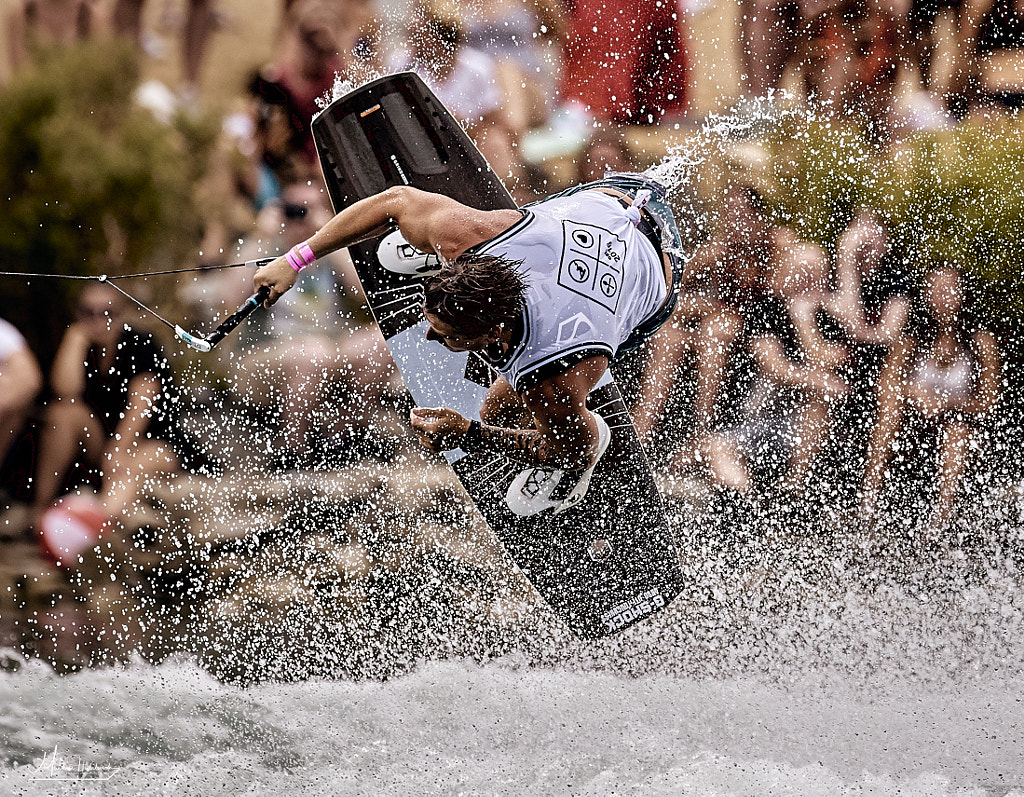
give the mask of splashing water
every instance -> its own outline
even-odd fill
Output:
[[[40,663],[7,654],[0,680],[4,793],[333,794],[402,793],[566,794],[1024,794],[1024,595],[1019,568],[1024,491],[994,472],[980,472],[951,534],[956,545],[924,551],[897,543],[884,560],[867,556],[852,524],[849,500],[828,484],[814,485],[807,497],[771,494],[746,501],[665,480],[669,516],[690,586],[669,610],[609,640],[585,643],[572,638],[537,601],[468,504],[451,473],[409,447],[339,471],[266,478],[259,455],[271,442],[261,420],[213,400],[191,422],[213,458],[234,463],[235,474],[153,487],[164,521],[160,545],[135,540],[164,557],[148,575],[122,583],[122,620],[108,626],[120,664],[60,677]],[[677,192],[696,182],[709,150],[780,121],[776,104],[745,117],[719,117],[647,173]],[[89,578],[116,581],[119,563],[98,560]],[[146,628],[128,629],[138,615]]]

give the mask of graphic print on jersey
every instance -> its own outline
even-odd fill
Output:
[[[626,248],[626,242],[617,235],[599,226],[563,220],[563,247],[558,282],[561,286],[587,298],[615,313],[617,309],[622,287],[622,269]]]

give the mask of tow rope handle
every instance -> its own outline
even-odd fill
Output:
[[[208,352],[247,318],[250,314],[263,305],[270,293],[270,287],[264,286],[251,296],[232,314],[223,320],[212,333],[204,337],[188,333],[180,326],[174,326],[175,335],[191,347],[202,352]]]

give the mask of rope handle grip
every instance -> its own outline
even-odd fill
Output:
[[[233,313],[221,322],[214,331],[204,338],[187,332],[179,326],[174,327],[176,336],[194,349],[203,352],[208,352],[247,318],[250,314],[263,305],[270,293],[270,287],[263,286],[255,293],[246,299],[244,303]]]

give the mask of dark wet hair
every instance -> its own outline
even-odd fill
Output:
[[[427,280],[424,285],[424,310],[436,316],[442,321],[470,337],[479,336],[500,325],[512,325],[520,316],[524,300],[525,284],[521,268],[522,262],[484,254],[464,253]]]

